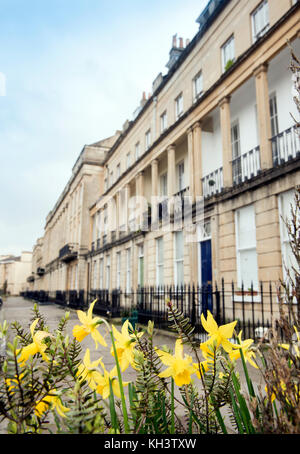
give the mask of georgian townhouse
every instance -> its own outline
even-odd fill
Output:
[[[199,30],[192,40],[186,40],[174,34],[165,73],[154,75],[152,93],[147,97],[145,93],[131,120],[125,122],[122,130],[113,137],[85,147],[74,166],[71,179],[47,219],[43,238],[42,271],[39,287],[53,295],[68,290],[83,291],[88,298],[96,292],[120,290],[125,296],[147,286],[158,288],[173,285],[191,284],[201,287],[216,285],[223,288],[223,297],[235,284],[235,294],[222,303],[229,306],[239,301],[239,288],[252,291],[252,303],[262,304],[259,285],[275,286],[279,279],[285,278],[285,266],[291,266],[293,260],[283,218],[289,215],[295,189],[300,180],[300,141],[294,118],[298,118],[292,74],[290,46],[300,56],[300,10],[298,0],[211,0],[197,19]]]
[[[299,180],[299,138],[292,115],[298,116],[293,97],[293,85],[288,40],[296,54],[300,55],[299,33],[300,27],[299,3],[291,0],[250,0],[246,2],[235,0],[211,0],[198,19],[199,31],[190,42],[174,35],[166,75],[158,74],[153,83],[153,92],[148,99],[144,96],[132,120],[126,123],[121,134],[105,158],[104,193],[100,192],[90,210],[91,222],[88,262],[89,274],[88,290],[115,289],[119,288],[127,292],[148,285],[156,286],[190,284],[204,285],[223,282],[228,290],[233,280],[238,287],[258,289],[259,283],[275,282],[284,276],[284,266],[292,260],[282,216],[288,215],[295,188]],[[182,227],[180,210],[183,206],[189,215],[186,229]],[[197,210],[197,202],[204,202],[204,210]]]

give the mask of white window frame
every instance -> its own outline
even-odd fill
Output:
[[[116,254],[116,288],[119,289],[120,289],[121,285],[121,251],[118,251]]]
[[[135,156],[136,160],[138,160],[140,156],[140,142],[137,142],[135,146]]]
[[[103,281],[104,263],[104,259],[102,258],[100,258],[99,263],[99,289],[102,290],[103,288]]]
[[[185,175],[185,164],[184,160],[182,160],[176,165],[177,173],[177,179],[178,193],[186,188]]]
[[[226,70],[226,66],[230,60],[235,61],[235,40],[234,35],[231,35],[229,39],[225,42],[221,49],[222,51],[222,72],[224,73]]]
[[[161,114],[160,119],[160,128],[162,134],[167,128],[167,111],[165,111]]]
[[[150,148],[151,144],[151,129],[148,129],[145,134],[145,151],[146,151]]]
[[[157,238],[156,239],[156,283],[157,287],[163,286],[164,284],[164,240],[162,235],[161,237]],[[161,253],[162,257],[162,261],[159,260],[160,253],[159,249],[160,247],[162,248]]]
[[[193,92],[194,102],[198,100],[203,94],[203,75],[202,71],[199,71],[195,77],[193,79]]]
[[[183,231],[176,231],[178,232],[174,232],[174,282],[175,286],[179,286],[184,285],[184,235]],[[177,239],[179,235],[182,235],[183,246],[182,249],[182,257],[177,257]],[[178,281],[178,272],[177,274],[179,262],[180,263],[182,263],[182,273],[183,273],[181,282]]]
[[[129,169],[131,165],[131,152],[128,152],[126,157],[127,159],[126,161],[127,169]]]
[[[175,102],[175,116],[176,120],[180,118],[182,116],[183,112],[183,93],[181,93],[176,97]]]
[[[269,22],[269,11],[268,0],[263,0],[257,7],[253,12],[251,15],[252,37],[253,42],[257,41],[260,37],[264,35],[268,30],[270,25]],[[257,28],[257,24],[258,20],[262,22],[262,25],[259,30],[255,29]]]
[[[97,262],[95,259],[93,262],[93,289],[95,290],[97,287]]]
[[[270,110],[271,130],[272,137],[278,136],[279,132],[279,127],[278,114],[277,97],[275,92],[274,92],[270,94],[269,98]]]
[[[126,292],[129,293],[131,292],[131,276],[132,272],[131,265],[131,248],[127,248],[126,251]]]
[[[246,285],[241,272],[241,253],[248,251],[255,251],[256,257],[256,280],[253,281],[253,289],[254,291],[258,290],[259,285],[258,274],[257,250],[256,233],[256,220],[255,205],[253,204],[237,209],[235,212],[235,223],[236,249],[237,271],[237,276],[238,286],[241,286],[244,282],[244,290],[247,291]],[[251,244],[244,246],[240,246],[240,219],[239,221],[241,211],[251,208],[253,216],[255,229],[255,244]],[[235,298],[236,300],[236,295]]]
[[[144,272],[144,264],[145,266],[144,257],[145,259],[144,250],[144,244],[141,244],[137,246],[138,248],[138,285],[141,286],[140,278],[141,266],[141,258],[143,261],[143,274]],[[143,285],[144,283],[144,273],[143,275]]]
[[[110,288],[110,282],[111,274],[111,270],[110,255],[106,256],[106,277],[106,283],[105,287],[108,291]]]
[[[121,165],[119,162],[116,167],[116,178],[119,179],[121,175]]]
[[[168,179],[167,172],[166,172],[161,175],[160,176],[160,196],[163,197],[167,197],[168,195]]]

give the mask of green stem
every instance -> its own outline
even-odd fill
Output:
[[[174,380],[175,379],[171,378],[171,434],[174,434],[175,432],[175,413],[174,396]]]
[[[243,366],[243,368],[250,396],[252,397],[256,397],[251,379],[250,379],[246,363],[242,349],[241,347],[240,349],[240,354]],[[237,338],[239,344],[241,345],[240,340],[241,339]]]
[[[106,326],[109,332],[111,338],[116,365],[119,384],[120,388],[121,400],[122,407],[124,420],[124,425],[125,433],[128,434],[130,433],[130,429],[128,420],[128,416],[126,404],[124,391],[120,367],[117,354],[114,337],[113,334],[111,327],[107,321],[108,320],[102,319],[101,318],[101,322],[103,322]]]
[[[120,388],[121,398],[122,407],[124,419],[124,423],[125,433],[128,434],[130,433],[130,429],[128,419],[127,407],[126,406],[125,397],[120,367],[118,359],[117,354],[115,343],[113,335],[113,333],[110,329],[110,334],[112,342],[114,354],[117,370],[119,384]]]

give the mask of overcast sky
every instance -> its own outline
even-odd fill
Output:
[[[71,169],[84,145],[89,144],[111,135],[125,123],[139,104],[143,91],[151,92],[152,83],[159,72],[165,72],[174,33],[191,40],[198,31],[197,19],[208,0],[129,0],[125,1],[83,0],[0,0],[0,200],[1,204],[0,227],[0,254],[19,254],[24,250],[31,250],[37,238],[43,235],[45,220],[71,175]]]

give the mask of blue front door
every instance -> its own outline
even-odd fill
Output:
[[[207,240],[200,243],[201,261],[201,282],[200,284],[202,288],[202,313],[203,311],[206,317],[206,311],[209,310],[213,313],[212,300],[212,263],[211,244],[211,240]]]

